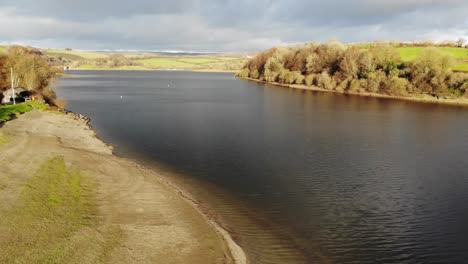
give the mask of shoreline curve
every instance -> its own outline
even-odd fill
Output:
[[[36,110],[20,115],[13,120],[2,124],[0,134],[5,134],[10,141],[0,148],[3,163],[11,175],[0,175],[0,180],[6,180],[9,187],[6,203],[15,202],[11,193],[20,192],[24,182],[31,175],[25,172],[32,171],[45,159],[55,156],[63,156],[68,166],[75,166],[91,177],[96,179],[96,194],[99,198],[99,212],[100,226],[115,226],[121,229],[125,236],[110,258],[111,263],[133,263],[136,255],[139,259],[171,259],[172,263],[183,263],[193,259],[193,263],[208,263],[247,264],[248,260],[244,250],[235,242],[230,234],[224,229],[207,213],[202,210],[193,199],[160,171],[148,168],[133,160],[115,155],[112,146],[103,141],[90,124],[90,119],[82,115],[68,111],[63,112]],[[18,163],[27,164],[17,171]],[[184,256],[177,256],[180,252]],[[0,193],[0,198],[5,194]]]

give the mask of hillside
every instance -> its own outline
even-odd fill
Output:
[[[243,54],[178,54],[164,53],[142,52],[130,52],[126,51],[122,52],[96,52],[68,50],[46,49],[42,51],[48,56],[54,60],[56,64],[74,69],[105,70],[177,70],[222,71],[236,71],[242,68],[247,60],[247,55]]]

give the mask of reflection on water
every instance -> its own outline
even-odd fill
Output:
[[[167,167],[178,172],[177,180],[194,194],[213,215],[217,215],[249,254],[254,263],[296,263],[319,262],[346,263],[463,263],[468,257],[468,158],[468,109],[464,108],[295,90],[237,80],[231,74],[174,72],[86,72],[62,80],[58,94],[68,100],[70,109],[90,116],[101,137],[116,147],[119,154],[132,157],[144,157],[149,164]]]

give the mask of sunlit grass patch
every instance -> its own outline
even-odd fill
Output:
[[[203,64],[215,62],[219,62],[220,60],[215,59],[211,58],[181,58],[176,60],[187,63],[198,64]]]
[[[42,110],[47,108],[48,107],[44,104],[36,102],[28,102],[24,103],[20,103],[15,105],[1,105],[0,108],[0,123],[3,122],[10,120],[13,115],[15,115],[25,113],[35,109],[42,109]]]
[[[422,48],[420,47],[401,47],[403,48],[398,48],[398,50],[403,61],[412,61],[418,58],[420,55],[422,51]]]
[[[5,54],[7,53],[8,47],[9,46],[0,46],[0,55]]]
[[[468,65],[465,60],[468,60],[468,49],[464,48],[446,47],[435,47],[435,48],[448,55],[452,56],[455,60],[455,65],[452,70],[463,71],[468,71]],[[426,47],[401,47],[397,49],[399,50],[400,54],[403,61],[414,61],[420,56],[422,52]]]
[[[8,141],[7,137],[2,133],[0,131],[0,146],[6,144]]]
[[[147,59],[139,60],[139,62],[142,62],[145,66],[156,67],[173,67],[184,66],[188,66],[188,64],[184,62],[173,59],[167,58],[150,58],[152,59]]]
[[[79,57],[86,59],[92,59],[105,58],[109,56],[107,55],[102,53],[89,51],[67,50],[57,49],[48,49],[44,51],[46,54],[51,55],[57,54],[63,56],[66,54],[69,55]]]
[[[457,65],[453,67],[453,70],[462,71],[468,71],[468,63],[463,64]]]
[[[94,206],[90,192],[83,188],[81,175],[79,171],[66,167],[63,158],[54,158],[43,164],[27,181],[17,203],[15,208],[3,214],[0,224],[2,231],[0,238],[0,263],[56,263],[65,252],[62,252],[61,245],[63,240],[68,238],[82,226],[88,224],[91,220],[90,216]]]
[[[62,52],[46,52],[46,55],[51,56],[57,58],[61,57],[60,58],[69,60],[74,61],[79,61],[87,59],[85,58],[75,54],[66,53]]]
[[[96,210],[96,204],[92,184],[83,177],[82,172],[66,165],[63,158],[57,157],[47,161],[28,179],[13,209],[1,213],[0,224],[0,263],[81,263],[85,259],[92,259],[97,260],[103,257],[106,250],[110,249],[119,238],[119,233],[108,226],[103,226],[99,231],[93,228],[97,221],[95,216]],[[108,243],[102,243],[107,239]]]
[[[446,53],[451,55],[455,58],[457,59],[468,60],[468,49],[466,48],[447,47],[438,47],[438,49]]]

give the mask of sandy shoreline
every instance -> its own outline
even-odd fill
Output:
[[[110,226],[119,228],[124,235],[119,244],[106,259],[108,263],[199,263],[248,263],[245,253],[232,239],[230,235],[196,205],[192,198],[158,172],[146,168],[133,161],[113,155],[112,148],[96,137],[96,133],[87,125],[86,120],[77,119],[74,114],[60,114],[42,111],[32,111],[4,124],[0,128],[0,133],[7,139],[7,143],[0,146],[0,164],[3,168],[0,172],[0,211],[15,201],[29,175],[47,158],[59,156],[64,158],[66,163],[81,170],[96,182],[99,211],[100,226]]]
[[[416,102],[437,104],[441,104],[468,107],[468,99],[459,98],[455,99],[442,98],[438,99],[429,95],[419,95],[419,97],[415,97],[393,96],[376,93],[372,93],[366,92],[362,93],[358,92],[342,92],[335,90],[329,90],[317,87],[318,86],[310,86],[293,84],[293,85],[288,84],[284,84],[275,82],[273,83],[250,78],[241,78],[239,79],[250,81],[266,84],[285,87],[290,88],[301,90],[307,90],[312,91],[333,93],[337,94],[346,95],[353,95],[357,96],[379,98],[397,100],[411,101]]]

